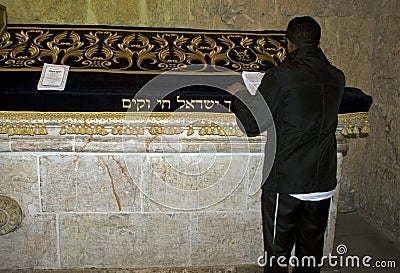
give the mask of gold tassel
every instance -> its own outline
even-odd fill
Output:
[[[111,133],[113,134],[111,135],[117,135],[118,133],[118,129],[117,124],[114,123]]]
[[[209,123],[207,129],[206,134],[208,135],[212,135],[213,133],[213,131],[211,123]]]
[[[41,135],[47,135],[48,133],[47,129],[44,123],[42,123],[42,126],[40,132]]]
[[[80,123],[79,130],[79,134],[84,135],[85,135],[86,131],[85,129],[85,125],[83,122],[81,125]]]
[[[218,135],[219,133],[218,125],[215,123],[213,127],[213,135]]]
[[[98,135],[100,132],[99,131],[98,124],[96,123],[94,123],[93,133],[94,135]]]
[[[140,124],[137,132],[138,132],[139,135],[144,135],[144,128],[142,124]]]
[[[131,127],[131,135],[138,135],[138,127],[139,126],[135,125]]]
[[[64,123],[62,123],[61,128],[59,134],[61,135],[65,135],[67,132],[66,128]]]
[[[7,132],[7,125],[5,121],[3,121],[2,123],[1,132],[0,130],[1,134],[6,134]]]
[[[128,125],[126,125],[125,134],[127,135],[131,135],[131,125],[126,124]]]
[[[361,134],[364,136],[368,135],[370,133],[370,129],[368,121],[366,121],[365,120],[364,125],[361,130]]]
[[[14,134],[16,135],[20,135],[21,134],[21,130],[20,127],[19,122],[17,122],[15,127]]]
[[[204,123],[202,123],[201,128],[199,130],[199,135],[202,136],[206,135],[207,134],[207,130]]]
[[[11,122],[10,124],[7,131],[8,136],[13,136],[15,133],[14,126]]]
[[[194,129],[192,124],[190,124],[187,132],[187,136],[190,136],[194,134]]]
[[[40,131],[38,122],[36,122],[35,125],[34,134],[36,135],[40,135]]]
[[[358,135],[360,131],[358,127],[355,125],[353,128],[352,132],[354,135]]]
[[[75,123],[73,126],[72,131],[71,129],[72,133],[73,134],[78,134],[79,132],[79,128],[78,123]]]
[[[121,122],[118,129],[118,135],[123,135],[124,133],[124,126]]]
[[[163,134],[163,126],[162,128],[161,123],[158,123],[157,133],[160,135]]]
[[[85,133],[88,135],[93,135],[93,131],[91,127],[91,124],[86,123],[85,126]]]
[[[74,134],[74,130],[72,125],[70,121],[68,124],[66,133],[69,134]]]
[[[103,136],[107,135],[108,133],[108,132],[105,128],[105,124],[101,124],[100,133],[99,134]]]
[[[29,126],[27,130],[27,134],[31,136],[34,136],[34,130],[32,122],[31,123],[30,121]]]
[[[149,133],[152,135],[157,135],[157,130],[154,123],[152,123],[151,127],[149,129]]]
[[[28,135],[26,123],[24,122],[22,125],[22,134],[24,135]]]
[[[348,126],[344,124],[342,130],[341,129],[341,134],[344,136],[348,136],[349,134],[347,127]]]
[[[218,130],[218,135],[221,136],[226,136],[226,134],[225,130],[221,127],[219,127]]]
[[[165,126],[162,131],[163,134],[168,135],[172,135],[173,133],[173,127],[167,126]]]

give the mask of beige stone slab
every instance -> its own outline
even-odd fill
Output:
[[[59,266],[57,252],[56,215],[38,215],[25,215],[23,219],[21,227],[15,231],[6,235],[0,236],[0,269],[29,268],[56,268]]]
[[[19,152],[23,151],[26,152],[35,152],[50,151],[65,152],[69,152],[73,151],[73,143],[71,139],[55,138],[29,137],[30,136],[25,138],[12,138],[10,142],[12,151]]]
[[[369,41],[373,38],[374,32],[375,20],[371,18],[337,17],[332,16],[328,17],[317,18],[322,28],[320,45],[327,57],[333,64],[344,72],[347,86],[354,86],[359,88],[368,93],[370,88],[370,68],[369,64],[372,57],[372,44],[364,41]],[[368,65],[360,65],[361,62]]]
[[[371,168],[376,164],[400,171],[400,165],[399,161],[400,155],[400,136],[399,132],[400,128],[400,110],[398,107],[394,107],[377,102],[375,103],[371,109],[370,115],[372,127],[372,133],[367,139],[367,147],[365,157],[373,159],[375,160],[367,162],[367,169]]]
[[[350,1],[346,0],[331,1],[319,0],[306,0],[304,1],[282,1],[276,2],[278,11],[279,14],[295,16],[307,15],[314,16],[338,16],[343,17],[347,16],[352,17],[358,17],[362,18],[369,17],[373,17],[375,8],[375,0],[370,0],[360,1],[354,0]]]
[[[399,10],[400,12],[400,2],[396,0],[383,0],[382,3],[382,10],[381,14],[386,17],[387,16],[390,18],[395,18],[399,19],[400,17]]]
[[[247,177],[246,173],[248,166],[249,154],[221,154],[217,153],[179,154],[165,153],[161,155],[153,154],[146,154],[146,168],[144,171],[146,178],[142,180],[141,188],[143,193],[146,197],[145,204],[145,209],[151,210],[155,208],[152,205],[148,206],[147,201],[149,199],[158,204],[172,210],[195,210],[208,208],[213,209],[242,210],[246,208],[244,186],[242,185]]]
[[[207,213],[203,213],[193,214],[191,222],[192,236],[191,247],[192,251],[191,258],[193,265],[241,264],[257,264],[257,258],[263,254],[263,250],[261,220],[261,212],[240,212],[228,213],[221,212]]]
[[[119,1],[95,0],[88,0],[89,6],[88,15],[88,19],[90,23],[95,24],[118,25],[122,26],[123,25],[134,26],[145,25],[146,19],[151,22],[153,20],[148,17],[147,1],[137,1],[123,0]]]
[[[70,211],[89,212],[136,211],[141,209],[139,192],[131,175],[141,176],[141,168],[140,164],[135,164],[129,167],[129,173],[124,161],[123,157],[115,155],[89,155],[56,155],[40,156],[40,163],[41,187],[42,207],[44,212],[59,212]],[[141,157],[137,155],[133,158],[137,162],[141,162]]]
[[[262,182],[262,177],[264,161],[264,154],[252,154],[249,159],[249,167],[247,171],[247,182],[245,185],[246,191],[247,209],[249,210],[260,211],[261,190]]]
[[[116,214],[60,214],[60,234],[61,264],[63,268],[114,267],[126,268],[160,266],[177,266],[187,265],[190,261],[190,244],[189,239],[190,231],[189,214],[184,213],[176,214],[160,214],[156,213],[146,214]]]
[[[87,4],[87,0],[76,0],[72,6],[71,1],[60,1],[55,5],[53,0],[25,1],[5,0],[1,3],[7,7],[9,23],[21,23],[30,24],[39,23],[39,22],[52,24],[73,23],[82,24],[86,22]],[[78,9],[73,7],[80,7]]]
[[[266,139],[265,137],[257,137],[253,138],[241,137],[206,136],[199,136],[196,134],[188,137],[184,134],[178,135],[165,135],[136,137],[126,136],[122,139],[125,152],[140,152],[173,153],[194,153],[204,152],[202,153],[211,152],[209,153],[222,152],[240,153],[247,152],[258,152],[263,149]]]
[[[74,142],[74,150],[77,152],[123,152],[123,141],[121,136],[95,136],[76,136]]]
[[[145,153],[149,152],[160,153],[182,153],[205,152],[228,152],[237,153],[250,152],[252,153],[261,151],[265,145],[266,137],[255,137],[251,138],[241,137],[203,136],[193,135],[188,137],[185,133],[177,135],[160,135],[154,136],[149,134],[143,135],[131,135],[115,136],[111,135],[103,136],[76,136],[74,142],[74,151],[79,152],[107,152],[130,153]]]
[[[399,198],[400,194],[400,171],[380,165],[380,164],[371,162],[368,169],[364,180],[359,184],[363,189],[360,193],[360,212],[380,226],[399,241],[400,227],[400,217],[399,213],[400,207],[400,202]]]
[[[39,189],[37,169],[37,157],[20,154],[2,154],[0,157],[0,195],[4,195],[16,200],[19,204],[24,215],[28,217],[40,211],[39,198]]]
[[[7,136],[1,135],[0,140],[0,152],[8,152],[12,151],[10,149],[10,145],[9,138]]]

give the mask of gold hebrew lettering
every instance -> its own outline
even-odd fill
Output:
[[[131,108],[131,100],[129,99],[122,99],[122,107],[125,108]]]

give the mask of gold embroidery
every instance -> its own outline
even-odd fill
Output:
[[[3,34],[0,41],[0,69],[7,70],[20,68],[40,70],[44,63],[65,64],[82,71],[104,71],[116,73],[158,73],[176,68],[184,69],[191,64],[206,64],[222,66],[237,72],[245,70],[256,71],[262,71],[281,62],[286,54],[284,36],[284,32],[256,32],[252,33],[238,32],[224,32],[212,31],[198,32],[187,30],[175,30],[120,29],[109,27],[103,29],[89,28],[68,28],[44,27],[10,26]]]

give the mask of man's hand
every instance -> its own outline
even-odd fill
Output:
[[[238,82],[235,83],[227,87],[227,91],[231,93],[231,94],[235,94],[240,91],[245,90],[247,90],[245,86],[242,84]]]

